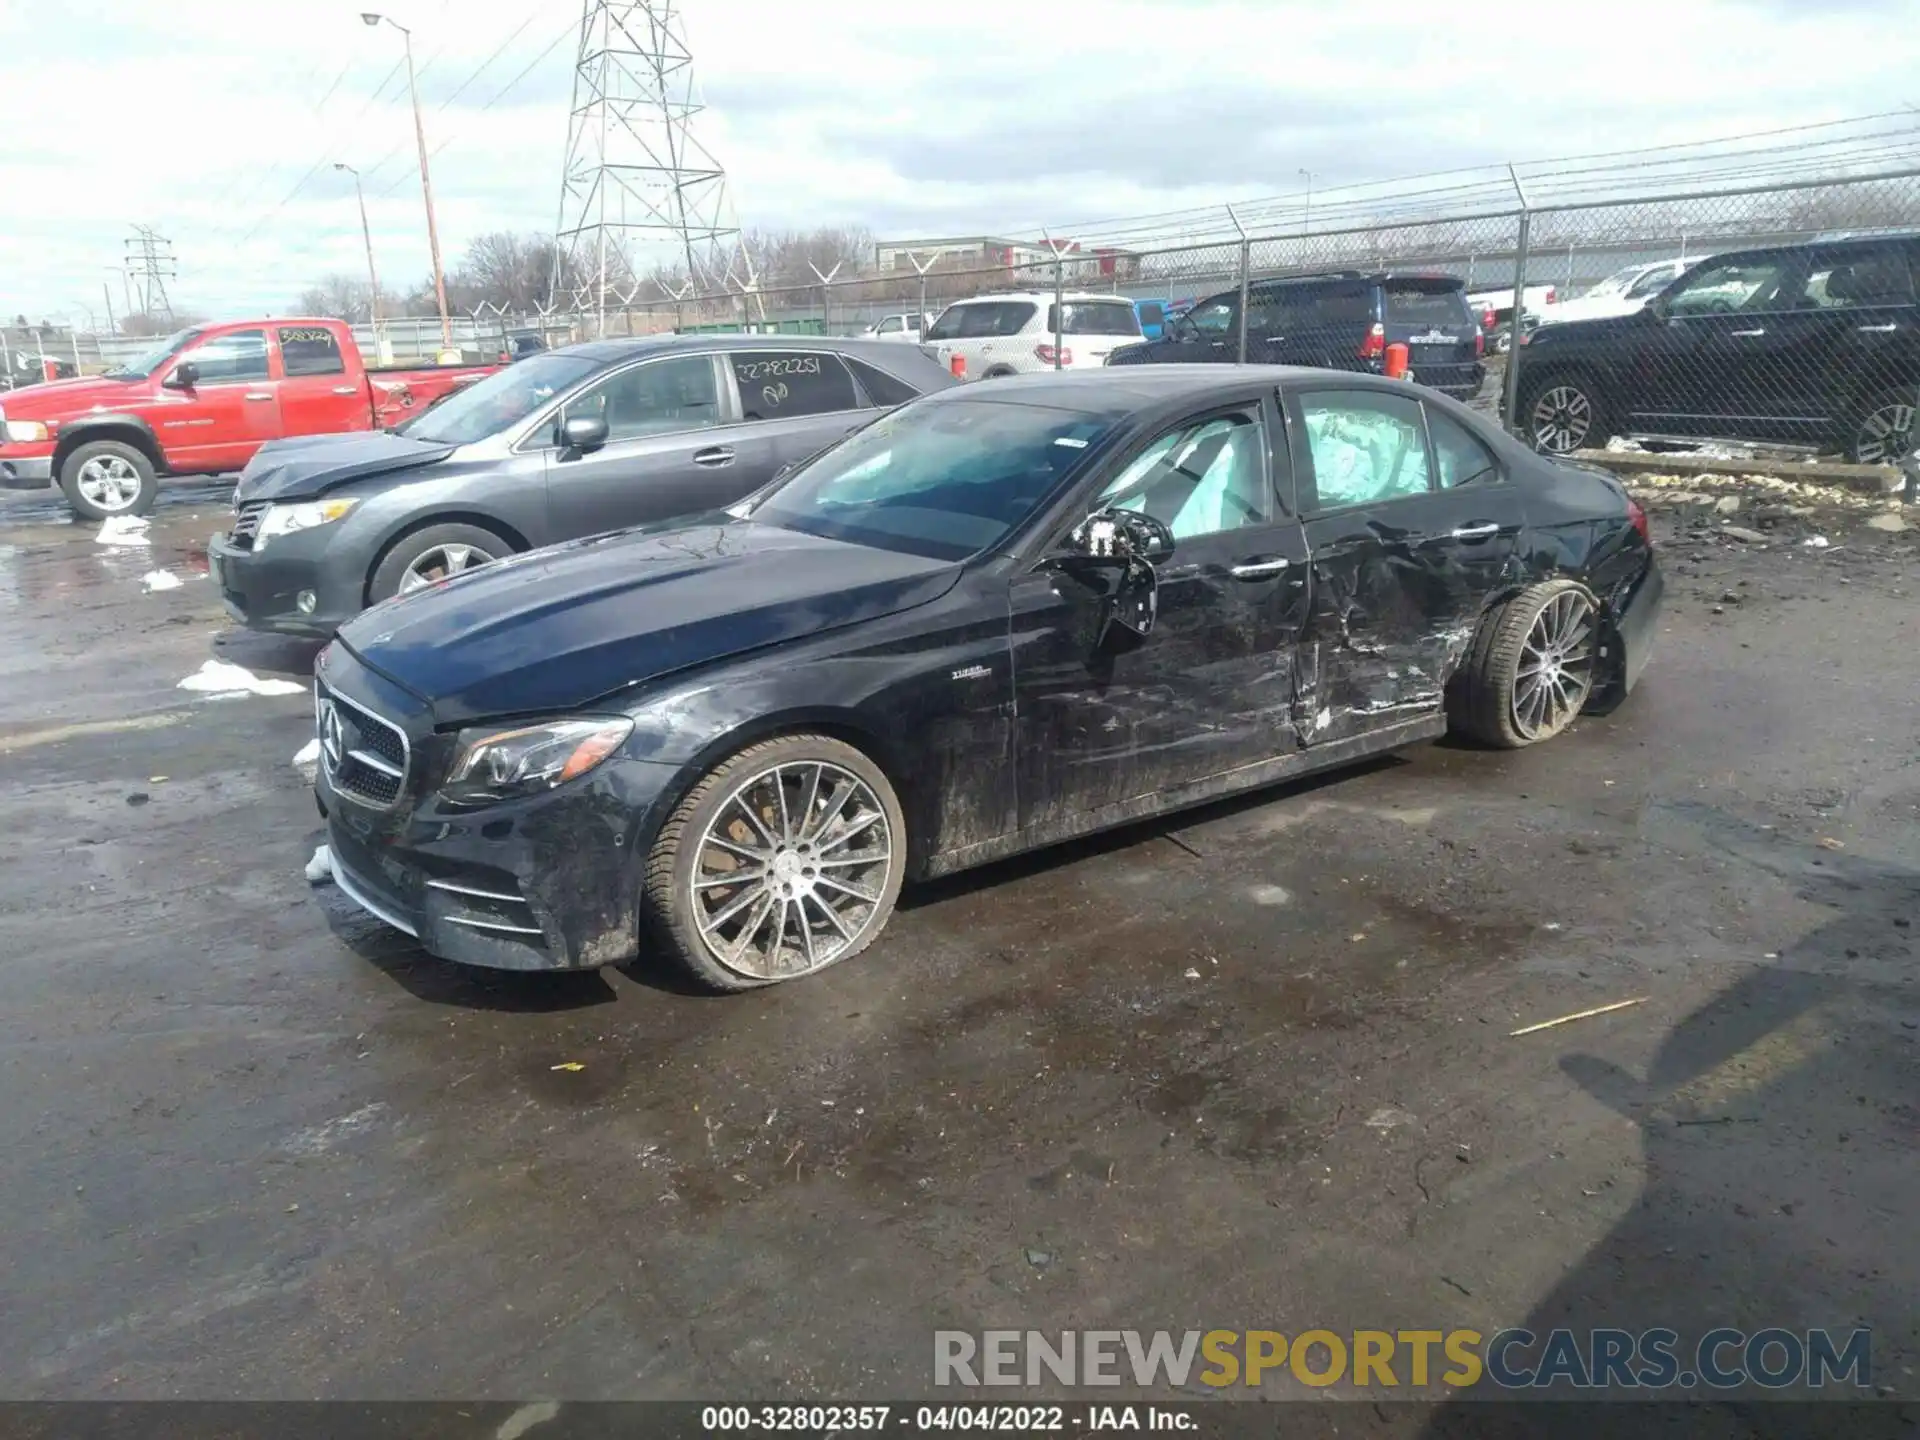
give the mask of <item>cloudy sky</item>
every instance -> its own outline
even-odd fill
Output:
[[[708,105],[699,134],[727,168],[736,208],[747,225],[865,224],[879,235],[1070,232],[1077,223],[1295,192],[1305,168],[1318,188],[1452,167],[1657,145],[1920,106],[1907,35],[1920,0],[1617,0],[1470,0],[1335,6],[1320,0],[1050,0],[1046,5],[953,4],[924,0],[679,0]],[[211,313],[275,311],[327,272],[361,273],[364,261],[347,162],[363,169],[383,282],[410,286],[429,269],[399,33],[359,22],[361,6],[378,3],[413,31],[443,249],[450,268],[472,236],[492,230],[554,228],[580,6],[562,0],[0,0],[0,313],[104,319],[103,283],[120,309],[123,241],[138,221],[175,241],[177,305]]]

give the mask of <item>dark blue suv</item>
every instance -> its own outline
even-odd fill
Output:
[[[1484,377],[1482,330],[1466,301],[1464,281],[1446,275],[1344,272],[1255,282],[1247,291],[1246,361],[1383,373],[1388,344],[1407,344],[1411,379],[1465,402],[1478,394]],[[1240,297],[1237,290],[1209,297],[1169,322],[1163,338],[1113,351],[1107,364],[1235,362],[1239,355]]]

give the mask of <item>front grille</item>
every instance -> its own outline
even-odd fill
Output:
[[[228,538],[236,549],[251,549],[262,517],[268,506],[266,502],[253,502],[239,507],[236,520]]]
[[[408,741],[400,728],[368,708],[316,684],[316,708],[322,764],[335,791],[383,809],[394,804],[404,790],[410,755]]]

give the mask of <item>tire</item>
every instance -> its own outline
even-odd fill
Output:
[[[710,769],[677,806],[649,854],[644,883],[644,914],[657,946],[703,986],[722,992],[750,990],[813,973],[861,953],[884,928],[897,900],[906,864],[906,832],[902,810],[888,778],[864,753],[840,741],[816,734],[794,734],[752,744]],[[720,883],[732,867],[753,863],[749,852],[772,853],[775,879],[763,884],[758,873],[739,887]],[[822,886],[817,877],[828,868],[855,891]],[[794,908],[804,919],[794,944],[787,939]],[[840,795],[835,812],[823,816],[821,805]],[[824,856],[831,861],[817,871],[809,862]],[[836,901],[831,924],[824,913]]]
[[[1578,372],[1561,372],[1536,379],[1523,379],[1519,400],[1519,418],[1525,437],[1536,451],[1551,455],[1565,455],[1579,449],[1603,445],[1611,434],[1610,419],[1597,387],[1586,375]]]
[[[493,531],[466,524],[435,524],[401,537],[385,552],[370,575],[367,592],[368,604],[378,603],[408,589],[423,588],[426,584],[501,558],[514,552],[515,547]],[[452,568],[441,567],[442,574],[433,574],[436,551]]]
[[[1859,412],[1847,438],[1846,457],[1850,462],[1867,464],[1895,464],[1920,442],[1914,427],[1916,398],[1920,398],[1920,386],[1884,391],[1874,396]]]
[[[1559,579],[1532,586],[1491,609],[1484,617],[1448,696],[1450,721],[1456,731],[1494,748],[1515,749],[1553,738],[1571,724],[1594,696],[1599,678],[1599,608],[1590,590],[1573,580]],[[1536,632],[1547,633],[1547,651],[1561,653],[1563,661],[1552,673],[1569,683],[1524,685],[1529,671],[1537,671],[1542,648]],[[1535,715],[1534,700],[1544,690],[1551,697],[1542,715]]]
[[[154,465],[145,453],[131,444],[113,440],[100,440],[79,445],[65,458],[60,470],[60,484],[71,509],[82,519],[96,522],[118,516],[141,516],[149,513],[157,502],[158,482]]]
[[[985,372],[981,378],[985,380],[1010,377],[1016,373],[1013,369],[1003,366],[997,366]]]

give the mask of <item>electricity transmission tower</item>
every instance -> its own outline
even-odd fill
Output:
[[[552,296],[595,311],[603,334],[610,293],[617,305],[633,299],[647,256],[685,269],[687,281],[705,290],[731,283],[750,292],[756,284],[727,195],[724,170],[693,135],[692,120],[704,107],[695,100],[692,61],[675,0],[584,0],[556,235]]]
[[[149,226],[135,225],[132,237],[125,241],[125,266],[131,288],[132,301],[143,315],[162,318],[170,324],[174,317],[166,286],[168,279],[177,279],[177,269],[171,241]]]

